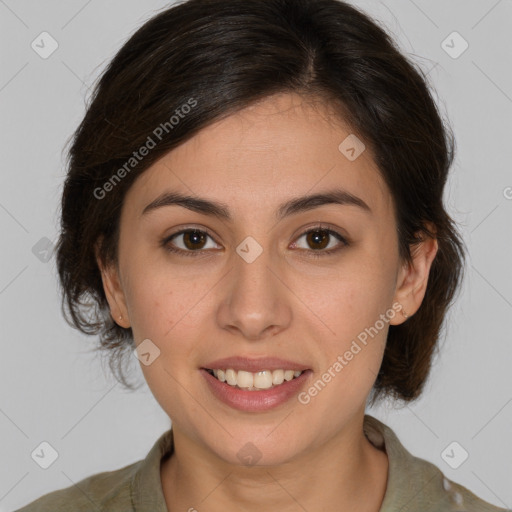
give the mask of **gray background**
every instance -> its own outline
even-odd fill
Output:
[[[15,509],[54,489],[66,487],[93,473],[120,468],[144,457],[157,438],[171,424],[145,385],[136,393],[123,392],[97,356],[88,352],[96,341],[69,328],[61,316],[54,257],[45,262],[45,238],[55,242],[58,231],[58,205],[64,173],[64,145],[81,120],[91,84],[129,35],[168,2],[155,0],[65,1],[0,0],[0,32],[2,41],[0,79],[2,155],[0,178],[0,226],[2,237],[0,276],[0,302],[2,349],[0,364],[0,512]],[[460,226],[470,254],[462,295],[449,315],[440,358],[436,361],[422,400],[398,410],[384,406],[367,411],[391,426],[409,451],[436,464],[448,477],[464,485],[484,499],[502,507],[512,507],[512,396],[511,373],[512,347],[509,321],[512,313],[512,172],[512,95],[511,48],[512,2],[508,0],[455,1],[390,0],[353,2],[384,23],[402,47],[426,71],[438,95],[442,112],[450,118],[457,138],[458,153],[446,194],[447,207]],[[30,454],[44,440],[58,451],[58,458],[47,470],[37,466]],[[458,469],[452,469],[440,456],[447,446],[456,440],[470,455]],[[30,45],[45,30],[58,42],[58,49],[44,60]],[[455,30],[469,43],[469,48],[455,59],[447,53],[441,43]],[[453,53],[461,50],[461,41],[447,39]],[[143,375],[135,358],[134,373]]]

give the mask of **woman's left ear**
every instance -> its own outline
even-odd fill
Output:
[[[97,264],[100,271],[105,295],[109,304],[111,315],[114,321],[120,326],[128,329],[130,326],[125,297],[119,274],[118,266],[114,264],[105,265],[99,256],[98,248],[101,241],[98,241],[95,247],[95,255]]]
[[[437,238],[430,237],[422,233],[422,241],[412,247],[411,254],[413,263],[402,266],[397,279],[397,286],[393,303],[397,302],[402,305],[402,310],[407,313],[409,319],[420,307],[426,292],[430,270],[433,262],[438,250],[438,245]],[[389,321],[393,325],[401,324],[405,319],[402,315],[397,315]],[[435,225],[431,223],[426,224],[433,234],[436,232]]]

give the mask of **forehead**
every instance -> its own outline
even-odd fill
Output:
[[[374,161],[368,145],[355,160],[347,158],[353,146],[358,153],[365,141],[355,137],[348,126],[324,104],[307,100],[295,94],[279,94],[271,97],[218,121],[203,129],[190,139],[161,158],[141,175],[132,186],[125,199],[140,212],[151,201],[163,192],[173,190],[219,201],[227,204],[242,217],[271,208],[291,198],[336,188],[342,188],[363,199],[377,216],[389,210],[391,198]]]

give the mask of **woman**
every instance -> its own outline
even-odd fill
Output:
[[[453,138],[443,123],[423,77],[378,25],[353,7],[336,0],[191,0],[159,13],[135,33],[114,58],[100,80],[86,114],[73,139],[62,201],[62,230],[56,255],[66,311],[73,325],[85,333],[100,336],[101,347],[111,354],[111,367],[128,389],[121,362],[135,350],[148,386],[173,423],[143,460],[118,470],[90,476],[73,486],[46,495],[20,510],[25,512],[65,510],[145,511],[206,510],[355,510],[363,512],[474,510],[501,511],[447,477],[434,465],[407,452],[391,429],[364,410],[388,396],[409,403],[421,396],[446,313],[461,283],[465,248],[441,199],[453,157]]]

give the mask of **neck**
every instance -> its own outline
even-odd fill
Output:
[[[282,512],[305,510],[357,510],[361,512],[378,512],[384,498],[387,483],[388,461],[386,453],[374,447],[364,435],[362,426],[363,417],[318,447],[296,457],[292,461],[278,466],[239,466],[227,463],[196,443],[173,425],[174,449],[172,456],[163,461],[161,467],[162,488],[168,510],[189,510],[205,508],[212,512],[224,512],[235,504],[239,508],[249,512],[276,509]]]

